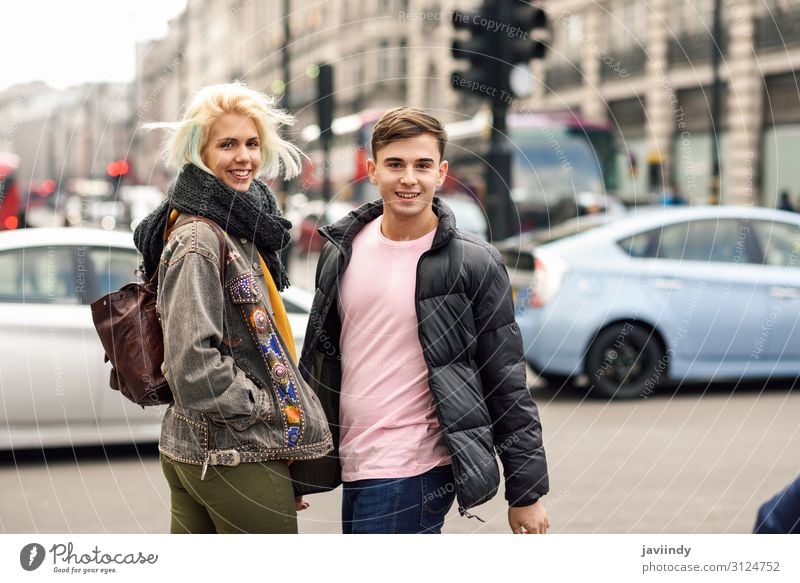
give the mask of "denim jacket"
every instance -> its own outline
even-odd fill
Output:
[[[164,248],[160,262],[157,307],[164,335],[165,359],[163,370],[175,398],[163,418],[159,449],[164,455],[177,461],[192,464],[230,465],[280,459],[316,459],[332,450],[332,438],[318,398],[305,384],[276,329],[257,249],[252,241],[226,235],[224,288],[220,277],[219,240],[213,228],[205,222],[188,220],[175,228]]]

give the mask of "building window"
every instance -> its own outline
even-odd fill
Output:
[[[628,49],[633,46],[643,45],[645,40],[640,37],[640,31],[647,30],[647,10],[645,5],[636,0],[619,0],[608,5],[607,20],[608,46],[610,50],[620,51]]]
[[[758,4],[756,19],[756,48],[778,48],[783,49],[787,45],[800,44],[800,4],[795,0],[765,0],[767,4]]]
[[[577,14],[568,14],[560,21],[561,25],[553,27],[553,50],[548,52],[547,65],[545,73],[545,85],[549,91],[556,91],[563,88],[571,88],[580,86],[582,82],[581,59],[581,47],[584,41],[583,28],[583,18]]]
[[[389,77],[390,65],[389,42],[384,40],[380,42],[378,53],[378,69],[377,74],[379,81]]]
[[[408,73],[407,69],[408,55],[408,48],[406,39],[401,39],[399,44],[398,67],[398,76],[404,79]]]
[[[676,13],[676,33],[691,33],[703,30],[710,30],[713,25],[714,9],[714,0],[681,0],[674,5],[674,9]]]
[[[583,18],[579,15],[573,15],[568,21],[561,39],[562,47],[565,56],[572,60],[577,60],[580,56],[580,48],[583,41]]]
[[[712,39],[714,24],[714,0],[683,0],[674,5],[673,19],[675,23],[672,36],[669,40],[668,55],[668,61],[670,65],[692,64],[696,62],[710,59],[712,55]],[[728,27],[726,26],[730,13],[727,2],[723,2],[721,15],[722,25],[721,35],[719,40],[720,50],[723,54],[727,51],[728,37]]]

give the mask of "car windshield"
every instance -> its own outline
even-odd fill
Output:
[[[581,137],[549,129],[541,135],[528,134],[515,138],[518,149],[513,157],[514,182],[513,195],[515,202],[541,202],[551,198],[558,198],[567,193],[577,193],[585,191],[600,193],[605,192],[600,164],[589,142]]]

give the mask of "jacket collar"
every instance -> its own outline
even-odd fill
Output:
[[[335,223],[319,228],[320,234],[337,245],[349,251],[356,236],[366,225],[383,214],[383,201],[380,199],[367,203],[356,209]],[[439,220],[431,247],[435,248],[446,243],[455,235],[456,229],[455,217],[451,209],[438,197],[434,197],[432,207]]]

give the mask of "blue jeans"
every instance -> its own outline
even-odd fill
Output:
[[[343,483],[342,524],[344,534],[440,534],[445,516],[455,500],[455,484],[451,465],[435,467],[422,475],[406,478],[382,479],[368,479]]]

